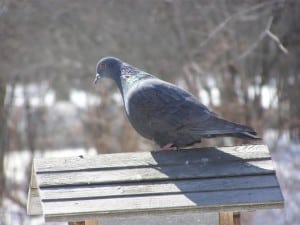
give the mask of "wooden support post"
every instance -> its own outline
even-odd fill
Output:
[[[86,220],[84,221],[69,222],[68,221],[68,225],[98,225],[99,223],[99,221],[97,220]]]
[[[220,212],[219,215],[219,225],[238,225],[242,224],[240,222],[240,213],[238,212]]]
[[[233,221],[235,225],[241,225],[240,212],[234,212],[233,215]]]

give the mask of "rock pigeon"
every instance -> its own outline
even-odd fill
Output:
[[[252,128],[225,120],[218,117],[215,113],[211,111],[194,96],[190,93],[180,88],[175,85],[162,80],[155,76],[141,70],[114,57],[104,57],[98,63],[96,69],[97,74],[94,83],[95,83],[101,78],[109,78],[114,80],[120,91],[128,119],[137,132],[144,137],[154,141],[162,148],[178,148],[188,146],[201,141],[202,138],[210,138],[222,136],[228,136],[249,139],[260,139]]]

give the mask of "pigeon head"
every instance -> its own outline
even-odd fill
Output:
[[[121,67],[122,62],[118,58],[110,57],[106,57],[101,59],[100,59],[98,63],[97,62],[96,73],[96,77],[94,81],[95,84],[100,78],[105,77],[115,80],[119,79]]]

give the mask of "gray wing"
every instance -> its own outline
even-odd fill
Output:
[[[198,101],[194,96],[172,84],[153,78],[149,78],[136,83],[126,95],[125,102],[125,106],[128,117],[135,129],[143,136],[147,138],[152,139],[161,146],[172,143],[176,146],[184,146],[192,144],[196,142],[200,142],[202,137],[207,138],[219,136],[231,136],[250,139],[259,139],[253,129],[247,126],[235,123],[219,118],[205,106]]]
[[[167,142],[171,139],[186,138],[185,135],[187,133],[190,139],[200,140],[199,133],[199,129],[202,130],[200,126],[210,119],[210,117],[215,116],[215,114],[197,100],[194,96],[172,84],[156,79],[147,79],[138,83],[127,96],[127,105],[125,102],[125,106],[128,117],[135,129],[142,135],[148,138],[153,139],[160,144],[163,142]],[[192,133],[196,132],[194,136]]]

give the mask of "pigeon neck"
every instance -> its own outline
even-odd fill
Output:
[[[121,80],[119,75],[118,77],[115,78],[115,81],[120,92],[123,98],[124,96]]]

